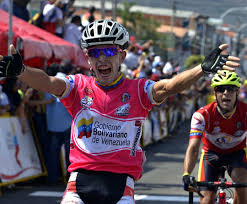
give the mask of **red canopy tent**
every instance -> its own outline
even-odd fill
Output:
[[[20,47],[20,51],[26,64],[30,66],[43,68],[44,64],[44,59],[49,60],[59,60],[57,61],[66,60],[72,60],[73,63],[78,66],[89,70],[89,66],[86,59],[84,54],[80,47],[72,44],[46,31],[28,23],[14,16],[13,17],[13,44]],[[0,9],[0,55],[7,55],[8,51],[8,20],[9,18],[8,13]]]

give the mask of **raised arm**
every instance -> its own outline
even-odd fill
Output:
[[[54,77],[49,76],[43,71],[39,69],[26,67],[26,68],[23,66],[21,57],[19,53],[16,50],[13,45],[10,45],[10,49],[12,56],[1,56],[0,54],[0,77],[17,77],[31,87],[35,89],[39,90],[43,92],[47,92],[53,94],[57,96],[61,96],[65,90],[66,86],[65,82],[61,79]]]
[[[43,92],[47,92],[57,96],[61,96],[63,93],[66,87],[66,86],[65,82],[61,79],[55,77],[49,76],[43,71],[39,69],[26,67],[26,70],[19,76],[18,77],[20,80],[24,82],[31,87],[35,89]]]
[[[226,69],[231,71],[235,71],[235,67],[239,67],[239,63],[240,59],[236,57],[232,56],[225,55],[221,55],[225,51],[228,46],[227,44],[222,44],[216,49],[211,52],[205,59],[203,63],[189,70],[187,70],[181,73],[170,79],[166,79],[162,80],[159,81],[154,84],[152,92],[153,98],[156,103],[160,103],[166,99],[169,96],[173,94],[178,93],[188,88],[194,83],[201,77],[202,77],[204,73],[213,73],[220,72],[220,69]]]

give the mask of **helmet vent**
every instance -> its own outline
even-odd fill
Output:
[[[93,24],[92,22],[89,26],[90,29],[93,25]]]
[[[219,79],[220,77],[222,81],[223,79],[221,75],[220,75],[219,74]]]
[[[84,37],[88,37],[87,34],[87,32],[84,32]]]
[[[105,31],[105,35],[109,35],[110,31],[111,30],[107,27]]]
[[[122,40],[124,35],[123,36],[123,32],[117,40]]]
[[[229,81],[236,81],[237,79],[238,78],[234,78]]]
[[[102,30],[102,25],[99,25],[97,30],[98,34],[101,34]]]
[[[108,21],[107,25],[108,24],[110,26],[112,26],[112,22]]]
[[[103,21],[104,20],[99,20],[98,23],[102,23]]]
[[[232,74],[229,74],[227,78],[228,79],[232,77]]]
[[[118,33],[118,29],[116,28],[113,34],[114,35],[116,35]]]
[[[90,32],[90,34],[93,38],[94,34],[94,32],[93,28]]]

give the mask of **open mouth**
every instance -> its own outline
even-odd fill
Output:
[[[223,99],[222,102],[224,104],[228,104],[232,101],[229,99]]]
[[[98,69],[99,73],[103,75],[106,75],[111,73],[111,68],[107,68],[109,69]]]

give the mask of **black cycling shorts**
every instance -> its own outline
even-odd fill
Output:
[[[134,200],[134,181],[131,177],[126,174],[118,174],[109,172],[93,171],[83,170],[81,169],[76,172],[72,172],[68,183],[62,203],[65,203],[69,201],[79,200],[75,203],[96,204],[98,203],[103,204],[115,204],[123,198],[121,197],[128,196],[128,198],[124,200]],[[125,203],[131,203],[130,201]]]
[[[222,154],[211,151],[205,152],[203,149],[202,151],[198,172],[198,181],[218,181],[220,176],[220,167],[226,167],[227,172],[231,177],[231,173],[234,168],[243,168],[247,169],[247,154],[246,156],[247,148],[240,150],[227,154]],[[214,191],[216,192],[216,188],[200,187],[201,190],[205,190]]]

